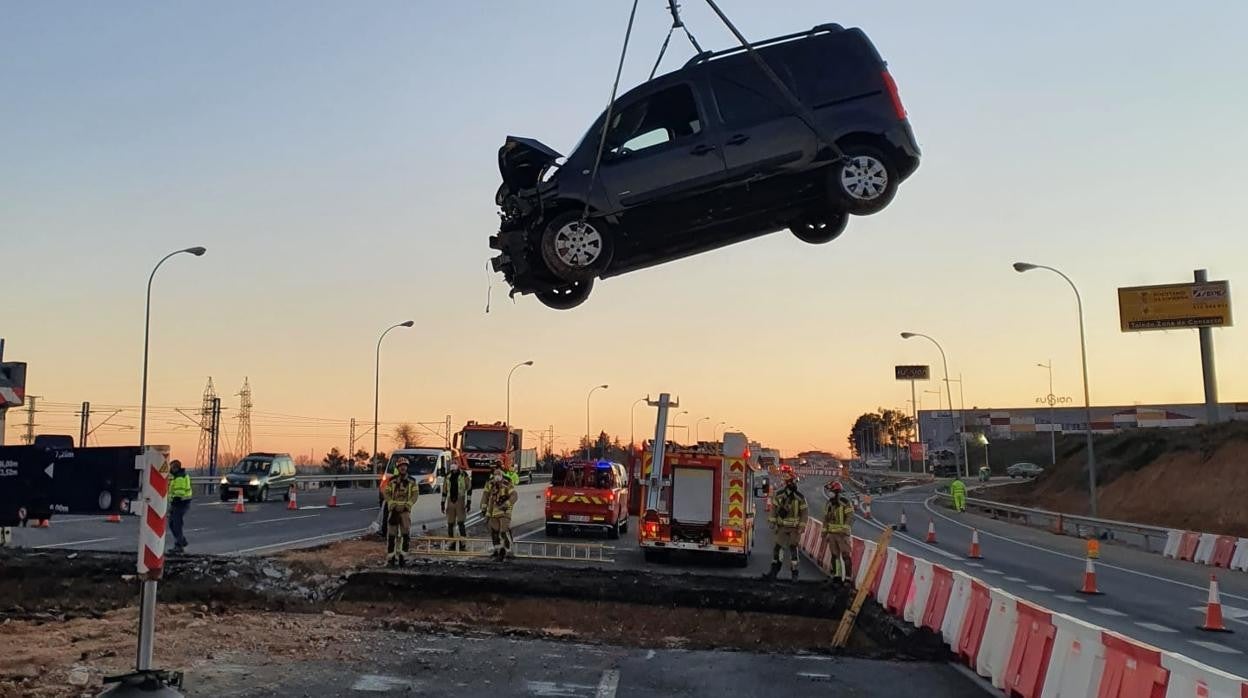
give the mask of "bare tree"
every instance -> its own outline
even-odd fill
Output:
[[[412,448],[421,446],[421,437],[415,426],[409,423],[401,423],[394,428],[393,435],[393,439],[397,445],[402,448]]]

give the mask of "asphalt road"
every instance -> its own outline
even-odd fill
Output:
[[[756,536],[748,565],[739,568],[730,560],[719,555],[675,550],[666,562],[646,562],[638,542],[636,517],[631,518],[628,530],[617,540],[608,539],[604,534],[595,532],[581,533],[561,533],[552,537],[545,534],[542,522],[544,512],[539,510],[531,526],[520,526],[517,537],[522,540],[568,542],[585,542],[600,543],[609,547],[616,567],[627,569],[644,569],[657,572],[676,573],[695,571],[701,574],[708,574],[759,578],[770,569],[773,546],[773,536],[766,524],[760,501],[760,518],[756,527]],[[799,568],[799,579],[812,580],[823,579],[823,573],[807,559],[801,558]],[[782,581],[790,579],[786,552],[785,565],[779,576]]]
[[[914,695],[916,685],[929,698],[959,698],[985,695],[984,690],[950,665],[890,662],[807,655],[783,655],[726,651],[692,651],[676,649],[644,649],[489,636],[455,636],[383,631],[366,640],[372,658],[365,664],[345,661],[269,662],[257,667],[239,663],[209,662],[192,669],[187,675],[186,694],[210,696],[357,696],[367,692],[479,697],[617,698],[783,695],[792,698],[844,695],[879,698]]]
[[[1085,560],[1085,541],[968,513],[959,514],[942,506],[934,496],[935,484],[873,498],[874,520],[887,524],[897,523],[904,508],[908,521],[908,533],[894,535],[894,543],[900,550],[976,576],[991,585],[1038,604],[1238,675],[1248,675],[1248,574],[1218,569],[1224,615],[1235,634],[1210,633],[1196,629],[1203,620],[1211,567],[1172,560],[1121,545],[1102,544],[1097,570],[1098,588],[1104,595],[1086,596],[1075,592],[1082,584]],[[979,529],[983,560],[967,560],[972,529]],[[858,518],[854,532],[862,537],[878,538],[881,529]],[[812,477],[802,484],[811,498],[827,479]],[[929,518],[936,526],[937,545],[924,543]]]
[[[362,535],[379,516],[377,490],[365,488],[339,489],[337,508],[328,507],[329,489],[309,490],[298,494],[298,510],[290,511],[279,496],[266,503],[245,503],[246,513],[233,513],[234,502],[222,502],[214,496],[197,496],[187,516],[185,534],[189,542],[188,554],[260,554],[285,549],[309,546]],[[124,551],[137,550],[138,518],[124,515],[121,523],[110,523],[102,516],[55,516],[49,528],[13,528],[15,544],[28,548]],[[445,534],[444,519],[439,510],[440,494],[424,494],[419,497],[412,518],[414,535],[420,535],[425,526],[431,534]],[[536,484],[519,486],[518,512],[531,512],[535,497],[540,498],[545,485]],[[541,516],[541,501],[537,499],[537,515]]]

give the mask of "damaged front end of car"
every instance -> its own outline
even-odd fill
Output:
[[[571,282],[554,276],[543,262],[539,247],[542,228],[559,198],[559,187],[556,169],[562,155],[535,139],[508,136],[499,151],[498,158],[502,183],[497,191],[495,203],[499,208],[500,224],[498,233],[490,237],[489,246],[500,253],[490,261],[493,271],[502,273],[511,288],[510,295],[534,293],[545,304],[554,308],[566,309],[580,304],[588,294],[593,280]]]

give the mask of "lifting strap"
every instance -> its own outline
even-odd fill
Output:
[[[602,126],[602,131],[590,178],[587,187],[585,203],[581,218],[581,224],[584,225],[588,217],[592,190],[601,162],[614,105],[634,23],[639,0],[634,0],[631,9],[617,70],[613,84],[610,98]]]
[[[673,21],[668,33],[663,42],[657,59],[649,75],[649,79],[653,79],[669,45],[672,34],[677,28],[682,29],[697,53],[702,53],[702,48],[680,17],[679,12],[679,5],[676,0],[669,0],[669,10],[672,16]]]

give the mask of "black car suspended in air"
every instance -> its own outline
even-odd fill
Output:
[[[560,154],[532,138],[507,137],[498,157],[503,182],[496,195],[502,225],[489,244],[501,253],[491,261],[495,271],[503,273],[515,293],[534,293],[547,306],[566,310],[586,300],[595,279],[611,277],[785,229],[807,243],[827,243],[844,231],[849,216],[876,214],[891,202],[899,186],[918,166],[920,153],[895,84],[879,54],[862,30],[823,24],[808,31],[752,43],[753,55],[743,47],[697,55],[680,69],[647,82],[620,97],[593,125],[562,164]]]

